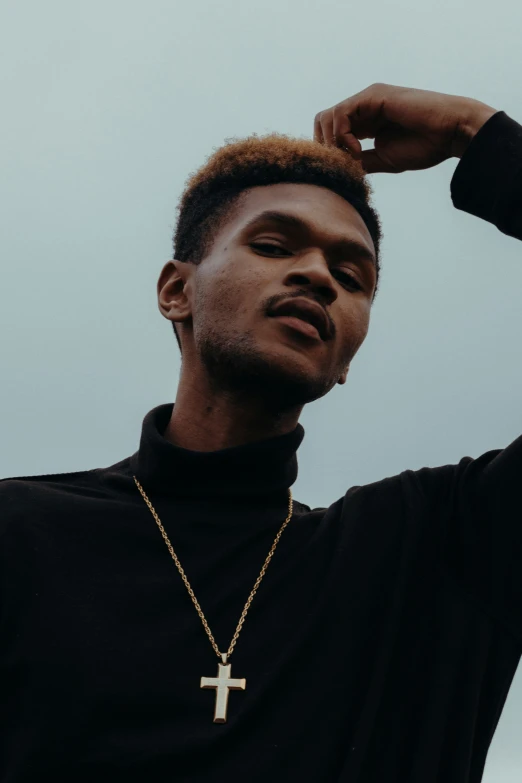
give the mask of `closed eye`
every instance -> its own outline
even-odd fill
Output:
[[[332,274],[337,274],[340,278],[343,285],[352,286],[359,290],[363,290],[363,288],[356,279],[356,278],[338,269],[334,269]],[[281,246],[269,243],[250,243],[250,246],[255,249],[259,249],[261,252],[270,254],[273,250],[279,250],[288,255],[292,253]]]

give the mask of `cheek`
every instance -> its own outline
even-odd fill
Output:
[[[343,352],[347,355],[354,355],[364,341],[369,329],[369,312],[365,309],[358,308],[349,313],[340,328],[343,339],[340,341],[343,346]]]
[[[245,317],[259,306],[259,294],[261,282],[258,275],[248,274],[248,270],[235,270],[234,265],[230,264],[222,268],[202,277],[198,282],[195,300],[195,322],[202,326],[208,331],[218,326],[220,333],[234,331],[236,325],[240,329]]]

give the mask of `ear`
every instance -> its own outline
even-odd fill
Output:
[[[192,316],[191,305],[191,279],[193,272],[193,265],[174,259],[168,261],[163,268],[157,283],[158,306],[161,313],[164,317],[173,322],[180,322],[188,320]]]
[[[344,372],[342,373],[337,382],[338,384],[343,385],[345,384],[350,367],[348,366]]]

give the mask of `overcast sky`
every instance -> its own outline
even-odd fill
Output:
[[[1,260],[0,313],[1,382],[0,387],[0,477],[80,470],[110,465],[137,450],[144,414],[156,405],[174,401],[180,365],[173,329],[156,308],[156,281],[170,256],[176,206],[186,179],[224,139],[276,131],[311,139],[315,114],[377,81],[474,97],[522,122],[520,89],[522,10],[519,0],[479,3],[475,0],[396,0],[391,4],[293,0],[183,2],[173,0],[3,1],[0,5],[0,65],[2,120],[0,155]],[[330,505],[352,485],[372,482],[404,470],[447,464],[507,445],[522,433],[522,363],[520,357],[522,266],[522,243],[452,206],[449,185],[458,160],[452,159],[428,171],[370,177],[383,224],[382,281],[373,309],[369,334],[353,362],[347,383],[305,409],[301,421],[307,434],[299,451],[299,477],[293,489],[295,498],[313,507]],[[522,768],[522,673],[518,671],[489,753],[484,783],[520,783]]]

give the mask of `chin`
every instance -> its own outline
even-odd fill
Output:
[[[200,356],[210,378],[218,388],[232,393],[256,397],[260,396],[275,407],[284,408],[302,406],[325,395],[337,383],[338,374],[333,378],[325,377],[314,364],[313,356],[286,349],[284,345],[278,347],[271,343],[269,347],[253,344],[248,335],[243,335],[237,340],[219,344],[214,343],[200,346]]]
[[[322,397],[330,391],[337,382],[337,377],[332,379],[319,372],[312,359],[298,354],[288,356],[288,351],[281,351],[272,349],[258,354],[254,361],[243,367],[243,377],[248,373],[256,391],[261,392],[264,397],[278,401],[284,407],[302,406]]]

